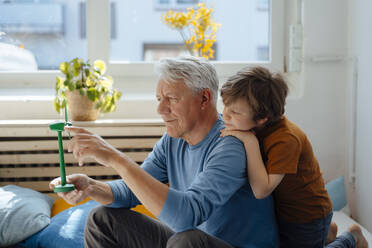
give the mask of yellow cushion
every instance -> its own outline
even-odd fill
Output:
[[[142,205],[137,205],[136,207],[131,209],[132,210],[143,214],[155,219],[158,219],[155,216]]]
[[[78,205],[80,205],[90,200],[90,198],[87,198],[81,202],[75,205],[72,205],[66,202],[63,198],[56,199],[52,207],[51,213],[51,217],[52,217],[65,210],[71,207]]]
[[[66,202],[64,199],[60,198],[54,202],[51,212],[51,217],[52,217],[65,210],[71,207],[78,205],[80,205],[90,200],[90,198],[87,198],[81,202],[75,205],[72,205]],[[139,205],[134,208],[132,208],[132,210],[146,215],[152,218],[156,219],[156,217],[142,205]]]

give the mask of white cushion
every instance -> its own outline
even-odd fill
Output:
[[[53,199],[36,191],[29,189],[20,187],[13,185],[9,185],[4,187],[0,187],[0,247],[12,245],[17,243],[23,240],[42,229],[50,223],[50,214],[53,203]]]

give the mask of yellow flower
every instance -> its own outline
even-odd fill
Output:
[[[186,13],[182,12],[176,12],[171,10],[162,15],[162,18],[165,24],[170,27],[179,31],[182,37],[187,48],[191,54],[207,58],[213,58],[214,52],[212,48],[214,43],[216,40],[216,33],[218,29],[221,25],[214,22],[212,18],[213,9],[206,6],[205,3],[199,3],[196,8],[188,8]],[[187,38],[184,29],[188,29],[189,38]]]
[[[189,24],[189,20],[192,18],[192,14],[179,12],[175,12],[171,10],[167,12],[162,16],[165,23],[166,24],[173,28],[178,29],[182,29]]]

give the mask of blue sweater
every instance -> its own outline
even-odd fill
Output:
[[[271,196],[261,200],[256,200],[247,179],[245,148],[239,140],[231,136],[223,138],[220,137],[220,130],[225,127],[220,117],[205,138],[195,146],[191,146],[181,138],[173,138],[165,134],[155,146],[153,150],[141,166],[144,170],[158,180],[170,185],[168,194],[162,210],[158,218],[176,232],[197,228],[209,234],[217,237],[236,247],[278,247],[278,237],[272,198]],[[134,207],[140,203],[134,195],[122,180],[118,180],[109,183],[114,195],[114,203],[109,207]]]

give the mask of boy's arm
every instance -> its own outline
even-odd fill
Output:
[[[244,145],[246,151],[247,161],[247,166],[248,178],[254,194],[257,199],[261,199],[266,197],[271,194],[273,190],[277,187],[284,177],[285,174],[268,174],[262,159],[259,145],[258,141],[256,137],[252,132],[248,131],[222,130],[221,132],[221,136],[226,136],[230,135],[235,137],[242,141]]]
[[[271,194],[273,190],[277,187],[284,177],[284,174],[268,174],[262,159],[258,141],[254,134],[250,132],[248,139],[242,140],[246,151],[247,157],[247,161],[248,177],[254,194],[257,199],[261,199],[266,197]]]

